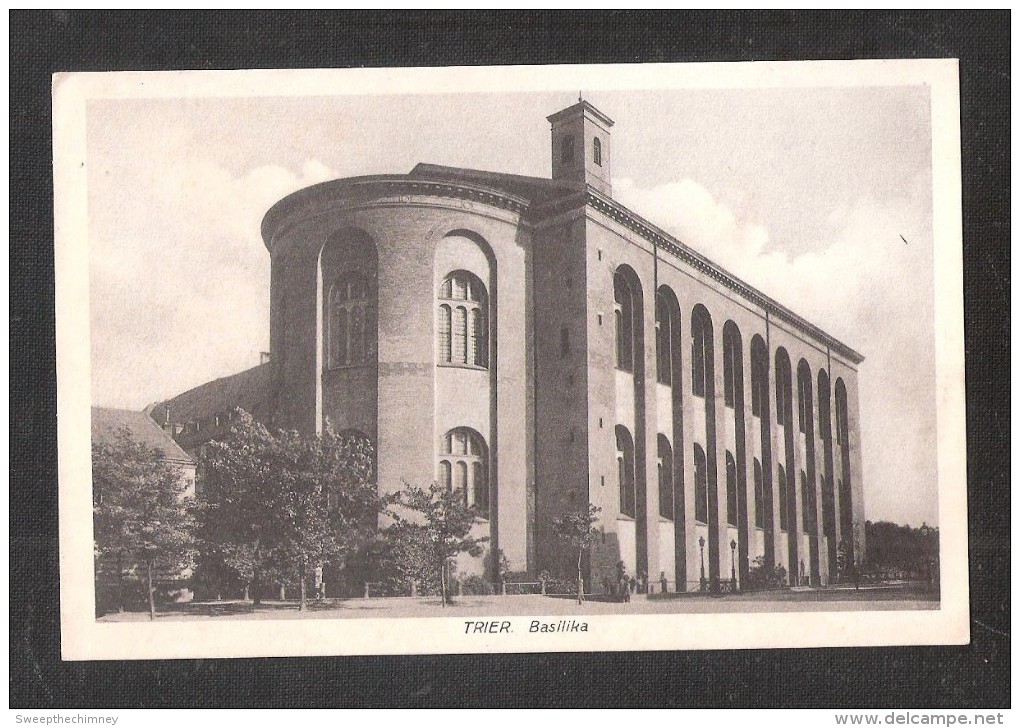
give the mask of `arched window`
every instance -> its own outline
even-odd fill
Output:
[[[674,336],[681,332],[673,330],[679,326],[672,307],[663,292],[659,290],[656,294],[655,320],[656,330],[656,347],[657,381],[662,384],[672,385],[673,358],[678,352],[674,352]]]
[[[838,379],[836,389],[836,441],[838,445],[844,445],[848,443],[847,433],[848,429],[847,402],[846,390],[844,385],[842,379]]]
[[[602,147],[600,139],[596,136],[593,140],[593,159],[594,163],[598,166],[602,166]]]
[[[727,505],[727,523],[732,526],[737,526],[738,520],[738,493],[737,472],[735,460],[731,452],[727,451],[725,456],[726,464],[726,483]]]
[[[812,393],[812,384],[809,365],[802,359],[798,366],[798,423],[800,432],[807,435],[813,435],[811,416],[813,410]]]
[[[695,520],[702,523],[708,523],[708,484],[707,459],[704,451],[700,445],[695,442],[694,447],[695,481]]]
[[[743,403],[742,358],[742,347],[740,334],[734,322],[728,320],[723,330],[724,358],[724,406],[735,408],[738,400]]]
[[[444,303],[439,306],[439,320],[438,324],[439,334],[439,361],[446,362],[452,361],[452,307],[448,304]]]
[[[481,518],[489,518],[490,498],[488,455],[485,443],[479,434],[467,428],[457,428],[446,433],[438,467],[440,482],[447,487],[462,492],[466,504],[474,509]]]
[[[629,284],[622,272],[618,271],[614,274],[614,313],[616,344],[616,365],[619,369],[630,372],[634,371],[634,334],[633,330],[634,308],[634,300],[633,293]]]
[[[488,301],[485,286],[477,277],[466,271],[457,271],[446,276],[440,289],[438,319],[438,359],[439,363],[488,368]]]
[[[819,435],[823,441],[827,441],[831,440],[831,419],[830,390],[828,377],[824,369],[818,371],[818,403]]]
[[[786,425],[788,407],[791,390],[791,376],[789,359],[784,349],[780,348],[776,354],[775,370],[776,380],[776,424],[782,426]]]
[[[800,473],[802,511],[802,523],[804,531],[808,533],[813,533],[816,525],[816,519],[815,512],[816,508],[813,488],[811,488],[806,474],[802,469]]]
[[[850,494],[847,490],[847,485],[842,478],[836,478],[835,485],[835,490],[839,495],[839,507],[840,511],[839,526],[840,529],[846,529],[847,524],[851,522],[851,517],[849,511]]]
[[[671,445],[666,436],[660,433],[657,437],[658,461],[659,509],[660,516],[669,520],[674,520],[673,475],[673,457]]]
[[[834,535],[834,499],[831,490],[832,479],[829,475],[823,473],[820,476],[823,498],[822,496],[822,504],[823,534],[830,537]]]
[[[768,411],[768,357],[767,348],[764,341],[759,335],[752,337],[751,352],[751,383],[752,415],[758,417],[763,417],[763,410]]]
[[[753,462],[754,472],[754,490],[755,526],[759,528],[764,528],[764,486],[762,465],[756,457]]]
[[[826,536],[831,537],[835,536],[835,495],[833,489],[833,480],[831,470],[833,466],[831,412],[830,396],[831,397],[830,385],[827,373],[824,369],[820,369],[817,378],[817,386],[818,432],[823,444],[823,464],[820,480],[822,492],[822,507],[823,531]]]
[[[851,446],[849,438],[849,424],[848,403],[846,386],[842,378],[837,378],[835,385],[836,421],[836,434],[840,464],[836,470],[843,475],[838,484],[840,532],[844,534],[851,534],[853,527],[852,489],[851,479],[852,475],[850,458]]]
[[[345,272],[332,284],[329,291],[328,352],[328,366],[332,368],[363,365],[373,362],[375,357],[375,312],[371,299],[368,281],[360,272]]]
[[[693,311],[691,321],[692,343],[692,391],[695,396],[703,397],[714,390],[710,382],[713,375],[712,368],[712,323],[708,313],[700,304]]]
[[[786,473],[783,465],[778,465],[778,478],[779,499],[780,521],[780,528],[784,531],[788,530],[788,490]]]
[[[621,425],[615,427],[618,471],[618,483],[620,499],[620,514],[636,518],[636,509],[634,443],[629,431]]]

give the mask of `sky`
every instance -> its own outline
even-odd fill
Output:
[[[931,133],[928,90],[922,86],[893,87],[598,91],[585,97],[616,121],[611,138],[613,197],[865,355],[859,375],[865,512],[870,520],[937,524]],[[258,232],[264,213],[282,196],[319,181],[362,174],[405,173],[420,162],[549,177],[550,163],[548,115],[577,101],[577,91],[535,93],[352,95],[276,98],[91,99],[86,116],[92,403],[138,409],[220,376],[255,366],[269,342],[269,255]]]

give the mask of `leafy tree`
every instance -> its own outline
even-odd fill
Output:
[[[377,516],[386,504],[372,480],[372,447],[363,437],[337,434],[327,423],[325,432],[316,438],[305,437],[294,431],[279,432],[276,437],[283,466],[280,478],[283,488],[279,501],[283,523],[281,549],[287,560],[298,567],[301,611],[306,609],[306,579],[316,564],[332,560],[341,561],[372,538],[377,526]]]
[[[206,502],[202,527],[203,552],[217,552],[225,568],[234,571],[244,582],[256,606],[261,600],[263,577],[266,571],[274,565],[282,539],[283,524],[277,507],[281,486],[278,479],[279,471],[275,456],[275,441],[271,433],[244,411],[235,413],[229,434],[224,440],[209,442],[201,462],[202,497]]]
[[[867,564],[870,571],[881,573],[894,570],[908,572],[918,575],[927,575],[938,552],[938,529],[928,527],[925,523],[919,528],[882,521],[874,522],[868,521],[864,524],[867,543]]]
[[[399,494],[397,502],[405,513],[393,513],[394,522],[386,531],[398,558],[405,559],[404,574],[412,578],[438,578],[443,607],[448,604],[447,564],[449,560],[465,552],[472,556],[479,556],[488,537],[473,538],[470,533],[478,518],[474,510],[467,506],[463,489],[452,489],[434,482],[427,490],[407,484]]]
[[[332,561],[341,562],[360,544],[371,538],[376,526],[376,519],[385,504],[372,480],[373,456],[371,445],[361,437],[335,433],[327,424],[324,434],[307,436],[292,430],[271,431],[242,410],[236,410],[229,435],[222,441],[209,443],[202,465],[203,492],[209,503],[202,531],[208,552],[217,554],[215,561],[250,585],[254,605],[260,604],[263,585],[269,575],[296,571],[300,585],[300,610],[306,609],[306,580],[316,565]]]
[[[104,563],[115,563],[118,577],[118,609],[123,610],[123,575],[126,568],[133,571],[141,564],[144,568],[150,620],[156,619],[155,576],[157,570],[180,573],[191,566],[194,553],[195,501],[187,492],[180,467],[166,461],[162,451],[133,441],[127,428],[122,428],[111,443],[96,442],[92,444],[94,545],[98,573]]]
[[[779,563],[774,566],[766,565],[762,556],[758,556],[754,560],[748,573],[746,591],[779,589],[786,586],[787,574],[786,568]]]
[[[569,512],[553,520],[553,529],[558,538],[566,542],[577,551],[578,597],[578,604],[583,603],[583,590],[582,561],[584,553],[594,545],[599,537],[599,531],[596,525],[599,519],[598,515],[602,509],[589,503],[586,509]]]
[[[837,545],[837,567],[840,574],[851,577],[855,586],[855,589],[859,588],[860,573],[854,555],[855,551],[852,540],[847,539],[841,539]]]

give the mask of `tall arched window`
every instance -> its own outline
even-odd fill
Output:
[[[820,483],[822,490],[822,522],[823,534],[828,537],[834,536],[834,498],[832,494],[832,479],[830,474],[826,473],[822,473],[820,477]]]
[[[681,349],[680,351],[682,333],[679,310],[676,303],[675,295],[667,287],[660,287],[656,294],[655,314],[656,330],[656,358],[657,382],[673,387],[673,373],[675,368],[679,373]],[[676,386],[681,386],[677,381]]]
[[[669,520],[674,520],[673,475],[673,455],[671,446],[667,437],[660,433],[657,437],[658,463],[659,509],[660,516]]]
[[[763,417],[763,411],[768,411],[768,397],[769,393],[768,382],[768,356],[766,344],[762,338],[756,335],[752,338],[751,351],[751,381],[752,415],[758,417]]]
[[[778,481],[780,518],[780,528],[784,531],[788,530],[788,486],[785,468],[780,464],[778,467],[778,473],[777,477]]]
[[[614,314],[616,345],[616,367],[622,370],[632,372],[634,368],[634,333],[633,329],[634,311],[634,296],[629,284],[622,272],[618,271],[614,275]]]
[[[725,325],[723,331],[724,357],[724,405],[733,408],[738,404],[742,404],[743,400],[742,346],[739,330],[734,322],[728,321]]]
[[[801,469],[800,474],[802,512],[802,522],[803,528],[806,533],[813,533],[816,525],[816,501],[806,473]]]
[[[807,435],[813,435],[813,418],[812,383],[809,365],[802,358],[798,366],[798,423],[800,432]]]
[[[707,459],[704,451],[700,445],[695,442],[694,447],[695,481],[695,520],[702,523],[708,523],[708,486]]]
[[[847,433],[848,425],[846,391],[841,379],[837,380],[836,395],[836,441],[838,445],[844,445],[848,443]]]
[[[615,427],[618,471],[618,482],[620,501],[620,514],[636,518],[635,468],[634,451],[634,442],[628,430],[620,424]]]
[[[787,401],[790,394],[790,375],[789,360],[781,348],[776,355],[776,421],[777,425],[786,426]]]
[[[818,413],[819,425],[818,427],[819,435],[823,442],[827,442],[831,440],[831,422],[830,387],[827,372],[823,369],[819,369],[817,383],[818,391]]]
[[[737,472],[735,459],[731,452],[727,451],[725,455],[726,465],[726,483],[727,505],[727,523],[732,526],[737,526],[738,520],[738,495]]]
[[[480,517],[489,518],[490,498],[488,455],[485,443],[481,436],[476,432],[467,428],[457,428],[445,433],[438,469],[440,482],[447,487],[461,491],[467,505],[473,508]]]
[[[824,465],[821,477],[823,531],[825,535],[831,538],[835,535],[835,500],[832,473],[833,465],[831,420],[830,387],[828,376],[824,369],[820,369],[817,376],[818,420],[818,430],[823,446],[823,461]],[[832,545],[833,554],[835,546]]]
[[[594,164],[598,166],[602,166],[602,147],[600,139],[596,136],[593,140],[593,158]]]
[[[841,464],[838,470],[843,475],[839,481],[837,490],[839,497],[839,519],[842,538],[846,539],[852,548],[853,519],[850,450],[849,431],[848,397],[845,383],[841,377],[836,379],[835,390],[837,443]]]
[[[489,363],[488,344],[488,298],[484,284],[474,275],[466,271],[457,271],[446,276],[439,291],[438,332],[438,359],[440,363],[487,368]]]
[[[712,364],[713,349],[712,344],[712,322],[706,310],[700,305],[693,310],[691,321],[692,343],[692,391],[695,396],[704,397],[713,391],[710,381],[713,375]]]
[[[361,365],[373,362],[375,357],[375,314],[367,279],[360,272],[345,272],[331,286],[329,291],[328,364],[330,368]]]
[[[756,528],[764,528],[764,486],[762,465],[756,457],[753,462],[754,470],[754,503],[755,511],[754,520]]]
[[[671,321],[664,296],[661,292],[657,292],[655,299],[656,356],[657,374],[657,381],[662,384],[671,385],[672,366],[671,359]]]

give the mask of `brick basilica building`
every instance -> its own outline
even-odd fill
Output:
[[[590,503],[600,507],[602,537],[585,566],[590,579],[600,583],[623,560],[628,573],[668,580],[670,591],[725,587],[732,579],[743,585],[756,563],[783,566],[792,583],[820,585],[837,578],[837,554],[865,548],[857,374],[863,356],[612,199],[612,120],[585,100],[551,115],[552,179],[419,164],[408,173],[339,179],[305,188],[277,202],[264,217],[261,233],[271,256],[271,356],[254,369],[201,386],[149,409],[189,453],[223,431],[231,406],[313,433],[329,422],[367,436],[376,446],[378,487],[388,491],[437,480],[463,489],[492,553],[502,551],[515,571],[572,573],[574,557],[551,529],[552,518]],[[460,569],[481,571],[490,560],[464,558]]]

